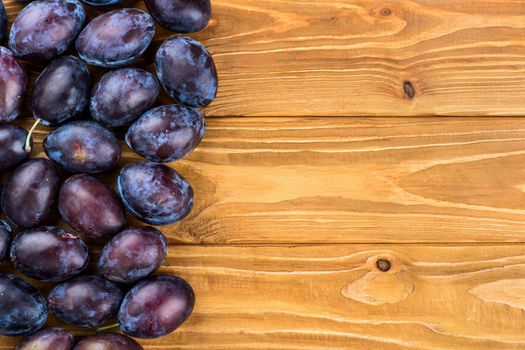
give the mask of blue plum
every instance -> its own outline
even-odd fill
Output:
[[[105,67],[117,67],[125,65],[135,60],[144,53],[154,37],[155,32],[155,28],[153,20],[149,14],[139,9],[133,8],[126,8],[108,12],[101,15],[92,20],[84,29],[79,36],[76,42],[76,47],[80,57],[90,64]]]
[[[131,338],[121,334],[115,333],[96,333],[98,334],[91,335],[84,338],[75,346],[74,350],[139,350],[143,350],[143,347]]]
[[[38,331],[45,323],[47,319],[47,307],[45,299],[39,291],[27,282],[11,274],[4,273],[0,273],[0,334],[14,336],[27,335]]]
[[[188,37],[175,37],[165,41],[160,47],[156,54],[155,58],[157,74],[160,81],[169,96],[177,100],[186,105],[194,107],[204,107],[211,103],[216,97],[218,86],[218,77],[214,61],[211,55],[205,47],[197,41]]]
[[[75,342],[73,334],[66,330],[61,328],[49,328],[37,332],[22,339],[16,346],[15,350],[72,350]]]
[[[12,229],[8,223],[2,220],[0,220],[0,262],[7,258],[8,256],[9,251],[12,238]]]
[[[180,159],[191,152],[202,140],[205,130],[205,121],[200,112],[192,108],[176,105],[169,105],[155,108],[142,115],[129,129],[126,135],[126,141],[129,147],[137,153],[150,160],[156,162],[172,162]]]
[[[34,119],[42,119],[42,124],[47,125],[56,125],[68,119],[79,116],[84,110],[87,105],[89,96],[90,80],[90,74],[85,64],[79,58],[72,56],[63,56],[51,62],[38,77],[34,85],[32,95],[32,108]]]
[[[24,147],[28,132],[24,129],[14,125],[4,122],[0,122],[0,173],[10,170],[27,159],[28,155]]]
[[[11,121],[17,118],[20,112],[22,103],[26,89],[27,81],[27,76],[24,70],[12,52],[7,48],[0,46],[0,121]]]
[[[14,239],[11,246],[10,253],[11,260],[15,269],[24,274],[35,279],[50,282],[58,282],[72,277],[82,272],[86,267],[89,260],[89,256],[87,247],[83,241],[74,233],[64,228],[47,226],[25,230],[17,235]]]
[[[211,0],[144,0],[145,4],[153,18],[162,26],[172,31],[180,33],[188,33],[197,32],[205,28],[209,23],[211,16]]]
[[[108,126],[117,127],[127,125],[132,122],[153,105],[160,91],[160,87],[155,77],[150,73],[141,69],[127,68],[107,72],[96,85],[92,92],[90,102],[91,113],[94,119]]]
[[[59,211],[62,217],[72,228],[81,233],[92,238],[103,238],[111,236],[124,228],[126,224],[126,217],[125,210],[115,192],[103,182],[96,178],[88,175],[81,174],[70,177],[66,180],[60,189],[58,203]]]
[[[128,211],[140,220],[152,225],[166,225],[180,220],[186,216],[192,210],[194,193],[192,188],[186,179],[185,179],[174,170],[164,165],[150,162],[138,162],[128,164],[122,169],[118,178],[118,190],[121,198]]]
[[[108,171],[116,167],[118,161],[121,153],[119,141],[114,134],[97,123],[92,121],[74,121],[58,128],[48,134],[44,140],[44,149],[49,158],[58,164],[62,168],[71,173],[80,173],[93,174]]]
[[[49,308],[54,315],[67,323],[81,327],[93,328],[100,327],[117,313],[122,297],[122,293],[118,286],[112,282],[98,276],[90,275],[77,277],[57,285],[50,293],[48,297],[48,302]]]
[[[47,60],[62,54],[68,49],[80,32],[86,20],[86,15],[80,2],[73,0],[37,0],[26,6],[18,15],[12,25],[9,38],[9,46],[17,56],[24,59],[36,61],[43,60]]]
[[[114,236],[104,247],[98,262],[99,271],[105,277],[116,282],[129,283],[135,282],[147,276],[159,268],[164,261],[167,254],[168,246],[166,238],[162,232],[152,227],[130,227]]]
[[[118,315],[121,330],[126,334],[134,337],[143,338],[155,338],[164,336],[174,331],[185,322],[192,312],[195,304],[195,294],[190,284],[183,279],[176,276],[161,275],[146,279],[140,282],[130,290],[124,298],[120,307]]]
[[[1,203],[1,207],[3,212],[9,221],[22,228],[28,228],[37,226],[45,220],[50,212],[54,203],[59,186],[59,178],[57,168],[50,160],[43,158],[35,158],[24,163],[17,167],[12,174],[2,192]]]

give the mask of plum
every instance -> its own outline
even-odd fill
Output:
[[[76,47],[80,57],[90,64],[109,68],[122,66],[132,62],[142,55],[153,39],[155,32],[155,28],[153,20],[149,14],[139,9],[133,8],[125,8],[108,12],[98,16],[89,23],[80,34],[76,42]]]
[[[153,18],[162,26],[172,31],[180,33],[190,33],[199,31],[205,28],[208,24],[211,17],[211,0],[144,0],[145,4]]]
[[[161,275],[149,278],[140,282],[129,291],[124,298],[120,307],[118,315],[121,330],[126,334],[134,337],[143,338],[155,338],[167,335],[175,330],[186,321],[191,314],[195,304],[195,294],[190,284],[183,279],[176,276]]]
[[[156,107],[142,115],[129,129],[126,135],[126,142],[131,149],[149,160],[156,162],[172,162],[180,159],[191,152],[202,140],[205,130],[205,121],[200,112],[192,108],[176,105]]]
[[[113,333],[96,333],[98,334],[91,335],[84,338],[75,346],[74,350],[143,350],[143,347],[131,338],[121,334]]]
[[[7,48],[0,46],[0,121],[11,121],[17,118],[20,112],[23,99],[26,89],[27,81],[27,77],[26,73],[12,52]]]
[[[218,77],[214,61],[211,55],[203,45],[195,40],[188,37],[175,37],[165,41],[158,50],[155,58],[157,74],[160,81],[169,96],[177,100],[186,105],[193,107],[204,107],[211,103],[216,97],[218,86]]]
[[[121,154],[120,145],[114,134],[97,123],[92,121],[74,121],[58,128],[48,134],[44,140],[44,149],[49,158],[56,162],[59,166],[71,173],[82,173],[93,174],[108,171],[116,167]]]
[[[98,262],[99,271],[105,277],[116,282],[127,283],[132,283],[145,277],[159,268],[164,261],[167,254],[168,246],[167,241],[163,233],[152,227],[130,227],[114,236],[104,247]]]
[[[115,192],[103,182],[96,178],[88,175],[81,174],[70,177],[66,180],[62,186],[59,193],[58,205],[61,216],[73,229],[91,238],[103,238],[111,236],[121,230],[126,224],[126,219],[125,210]]]
[[[40,280],[50,282],[58,282],[72,277],[82,272],[86,267],[89,260],[89,256],[87,247],[83,241],[74,233],[64,228],[48,226],[30,229],[23,231],[15,237],[11,246],[10,254],[11,260],[15,269],[28,276]]]
[[[52,208],[59,186],[59,178],[57,168],[50,160],[43,158],[35,158],[24,163],[17,167],[12,174],[2,192],[1,203],[1,207],[3,212],[9,221],[22,228],[28,228],[36,226],[40,224],[46,219]]]
[[[11,274],[4,273],[0,273],[0,335],[9,335],[14,336],[27,335],[38,331],[45,323],[47,319],[47,307],[45,299],[39,291],[27,282],[22,279]]]
[[[29,60],[38,61],[47,60],[62,54],[68,49],[80,32],[86,20],[86,15],[80,2],[76,0],[37,0],[26,6],[18,15],[12,25],[9,37],[9,46],[18,57]]]
[[[79,276],[58,285],[51,291],[48,297],[49,310],[58,318],[70,324],[81,327],[92,328],[100,327],[117,313],[122,297],[122,293],[116,284],[101,277],[92,275],[86,276]]]
[[[72,350],[74,345],[75,338],[70,332],[62,328],[48,328],[23,338],[16,346],[15,350]]]
[[[122,169],[118,178],[118,190],[121,198],[124,204],[130,213],[140,220],[152,225],[167,225],[178,221],[185,217],[192,210],[194,193],[192,188],[186,179],[185,179],[174,170],[164,165],[150,162],[138,162],[128,164]]]
[[[7,258],[8,256],[9,251],[12,237],[12,229],[10,225],[6,222],[2,220],[0,220],[0,262]]]
[[[91,113],[94,119],[110,127],[118,127],[126,125],[132,122],[153,105],[160,91],[160,87],[155,77],[150,73],[141,69],[129,68],[125,68],[108,72],[102,77],[93,90],[91,95],[90,104]]]
[[[32,105],[33,115],[35,119],[42,119],[42,124],[50,126],[58,124],[68,119],[79,116],[84,110],[89,99],[90,75],[86,65],[79,58],[72,56],[63,56],[51,62],[38,77],[33,87],[32,100]]]
[[[24,147],[28,133],[25,129],[19,127],[5,122],[0,122],[0,173],[7,171],[11,169],[27,159],[28,155]]]

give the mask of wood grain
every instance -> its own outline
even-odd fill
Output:
[[[381,245],[344,245],[231,247],[203,246],[171,246],[171,255],[162,271],[181,275],[194,285],[197,297],[196,311],[186,324],[169,337],[144,342],[146,349],[284,349],[288,350],[325,349],[444,350],[521,349],[525,347],[523,287],[525,283],[525,245],[451,245],[447,246]],[[11,349],[15,339],[0,337],[0,349]],[[413,286],[403,299],[391,297],[407,285]],[[378,259],[390,261],[390,269],[384,272],[377,268]],[[362,283],[361,291],[342,292],[357,283]],[[87,332],[75,330],[78,335]]]
[[[416,0],[341,0],[335,1],[313,0],[213,0],[213,20],[206,30],[192,36],[204,42],[214,54],[221,80],[218,99],[208,109],[208,116],[354,116],[501,115],[525,115],[525,88],[523,82],[525,78],[525,3],[514,0]],[[158,27],[156,39],[145,60],[138,63],[152,66],[154,52],[162,40],[174,34]],[[11,21],[24,4],[15,0],[5,0]],[[141,1],[127,1],[123,6],[145,7]],[[89,9],[90,18],[101,11]],[[33,77],[41,67],[35,67]]]
[[[171,165],[189,179],[196,192],[195,207],[190,216],[179,224],[163,228],[175,243],[305,243],[422,242],[525,242],[525,130],[523,120],[515,118],[435,118],[209,118],[206,136],[200,146],[186,159]],[[123,145],[122,164],[141,159]],[[35,139],[40,143],[46,131],[43,127]],[[115,184],[113,175],[105,177],[110,184]],[[34,156],[43,155],[40,144]]]

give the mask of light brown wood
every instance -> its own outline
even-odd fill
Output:
[[[174,242],[197,243],[269,243],[446,242],[525,242],[525,129],[522,119],[512,118],[458,118],[380,119],[339,118],[209,118],[207,132],[203,142],[188,158],[172,165],[190,180],[196,192],[195,208],[187,219],[176,225],[164,228]],[[141,159],[124,146],[123,163]],[[41,127],[35,141],[39,144],[47,130]],[[109,183],[115,184],[114,175],[106,177]],[[44,154],[38,144],[35,156]]]
[[[525,9],[523,2],[514,0],[414,0],[340,0],[336,1],[314,0],[213,0],[213,19],[208,29],[192,36],[204,42],[214,54],[221,80],[218,99],[208,109],[209,116],[303,116],[307,115],[408,116],[445,115],[525,115],[525,84],[525,41],[524,37]],[[145,59],[152,69],[153,54],[160,41],[174,34],[159,27],[156,41]],[[11,20],[23,5],[20,1],[6,0],[6,4]],[[142,1],[129,1],[124,6],[144,7]],[[90,18],[101,11],[89,9]],[[33,78],[40,68],[34,67]]]
[[[390,245],[256,246],[252,247],[174,246],[162,272],[179,274],[190,281],[195,288],[197,299],[195,312],[184,326],[169,337],[143,342],[148,350],[157,349],[241,349],[245,350],[266,349],[300,350],[315,349],[453,350],[510,349],[520,350],[525,348],[523,287],[525,283],[525,247],[521,245],[450,245],[446,246]],[[384,273],[376,267],[379,259],[390,261],[390,269]],[[14,339],[0,338],[0,349],[7,350],[14,344]],[[392,298],[407,284],[413,285],[403,298]],[[362,284],[361,292],[348,292],[348,285]]]

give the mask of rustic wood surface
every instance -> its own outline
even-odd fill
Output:
[[[504,116],[525,116],[525,2],[514,0],[389,0],[213,0],[213,19],[207,30],[192,36],[204,42],[214,54],[221,80],[218,99],[204,111],[208,125],[204,141],[188,158],[172,165],[191,181],[196,193],[195,209],[186,220],[163,229],[169,236],[170,254],[161,272],[180,274],[194,286],[198,298],[194,315],[176,333],[158,340],[140,341],[148,349],[281,349],[292,350],[335,349],[436,350],[525,349],[525,331],[525,119]],[[171,34],[159,27],[153,46],[136,65],[151,69],[155,49]],[[41,127],[36,133],[33,157],[43,156],[41,141],[49,129]],[[24,3],[6,0],[11,22]],[[17,338],[0,337],[0,350],[12,349]],[[123,146],[122,164],[141,159]],[[25,63],[33,82],[43,66]],[[32,122],[27,109],[17,123],[27,128]],[[30,281],[47,293],[52,285]],[[114,186],[115,173],[101,177]],[[143,3],[132,0],[124,5],[144,8]],[[68,327],[80,336],[91,331]],[[96,243],[92,250],[94,261],[101,248]],[[94,82],[104,70],[92,69]],[[7,263],[1,264],[0,271],[12,271]],[[63,325],[51,316],[48,325]],[[102,10],[87,10],[91,18]],[[164,95],[158,103],[170,102]]]

